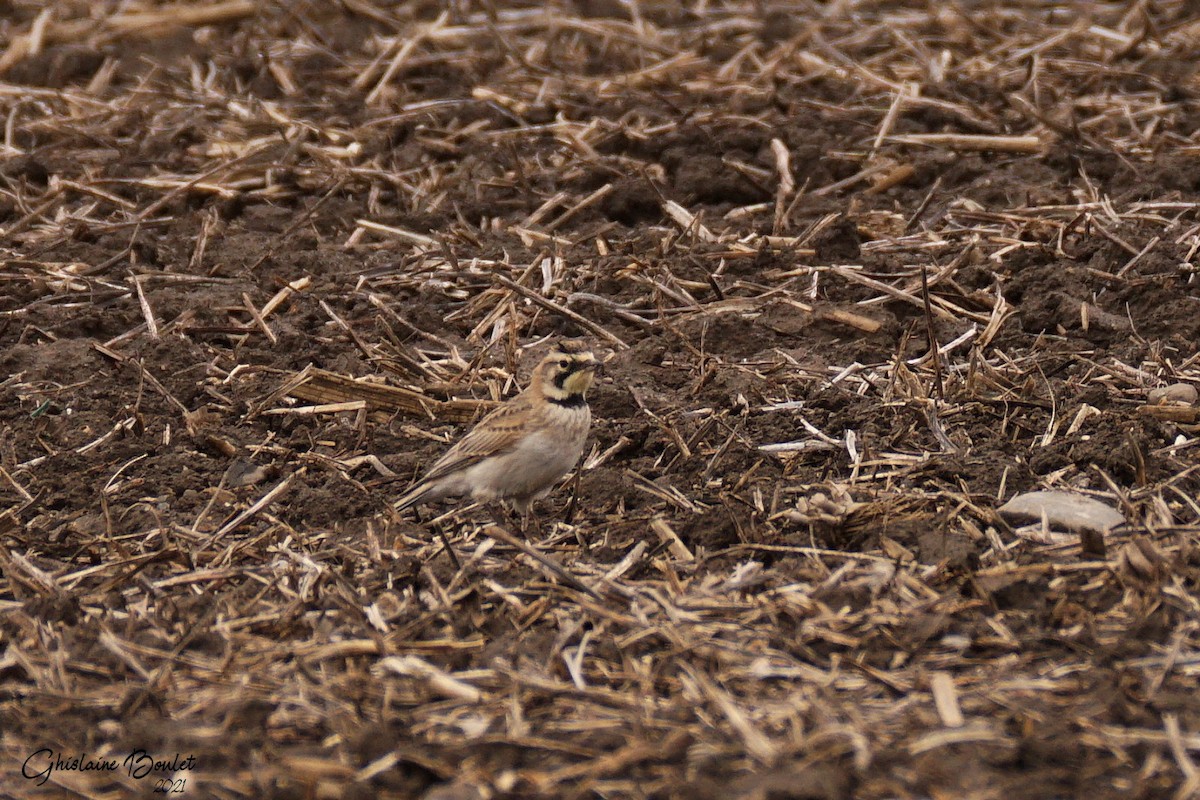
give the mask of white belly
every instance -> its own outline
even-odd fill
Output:
[[[544,495],[575,466],[582,454],[590,421],[590,414],[580,415],[577,409],[569,416],[564,415],[564,426],[554,428],[555,434],[535,433],[525,437],[516,448],[502,456],[486,459],[465,471],[463,484],[473,488],[472,497],[478,500],[510,498],[522,503]]]

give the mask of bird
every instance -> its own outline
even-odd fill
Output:
[[[394,505],[398,513],[418,504],[449,497],[467,497],[482,502],[509,501],[527,523],[532,502],[548,494],[555,484],[574,467],[582,455],[591,423],[591,412],[584,395],[593,383],[600,364],[585,344],[572,340],[557,341],[533,371],[528,387],[480,420],[473,429],[446,452]]]

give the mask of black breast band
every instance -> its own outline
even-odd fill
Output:
[[[567,408],[576,408],[584,406],[586,403],[584,396],[581,394],[573,394],[563,398],[547,398],[550,403]]]

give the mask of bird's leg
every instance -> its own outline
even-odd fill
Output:
[[[519,506],[522,517],[521,529],[523,534],[528,540],[531,529],[536,534],[539,539],[545,539],[545,532],[540,517],[534,509],[532,501],[528,501]]]
[[[564,514],[564,520],[568,525],[573,524],[577,506],[579,485],[581,473],[581,470],[576,470],[570,485],[570,498]]]
[[[581,526],[572,526],[573,532],[582,552],[586,554],[590,553],[590,544],[584,535]]]
[[[483,504],[496,525],[506,529],[512,526],[513,520],[507,509],[503,503],[498,501],[490,501]]]
[[[441,540],[443,547],[454,567],[457,573],[461,573],[463,568],[442,525],[439,524],[434,526],[437,534]]]
[[[532,503],[528,501],[513,500],[510,506],[506,501],[495,501],[486,503],[486,507],[496,524],[503,528],[518,528],[524,537],[528,538],[531,520],[536,532],[540,535],[542,531],[540,520],[532,508]]]

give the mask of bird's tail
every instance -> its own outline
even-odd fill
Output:
[[[397,512],[401,512],[427,499],[435,499],[432,495],[435,487],[427,483],[422,482],[418,484],[403,495],[394,503],[394,508]]]

